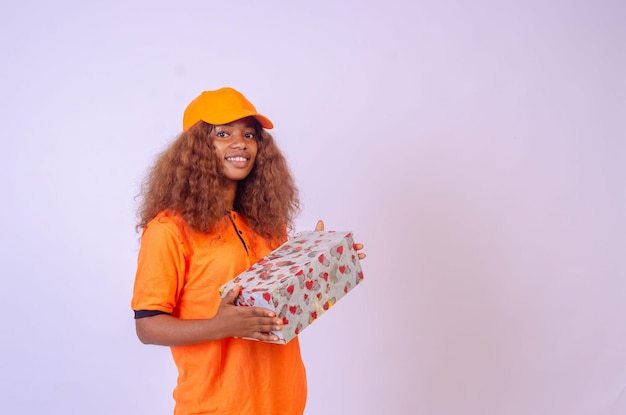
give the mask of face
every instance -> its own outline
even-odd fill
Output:
[[[257,140],[257,134],[254,120],[249,117],[226,124],[220,125],[215,125],[212,137],[217,153],[223,163],[223,175],[234,185],[248,176],[254,165],[258,149]]]

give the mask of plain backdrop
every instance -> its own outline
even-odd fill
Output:
[[[139,239],[135,230],[138,187],[155,157],[181,130],[182,110],[201,90],[232,86],[241,91],[277,126],[272,132],[289,160],[304,202],[296,230],[310,230],[321,217],[328,229],[351,230],[366,247],[365,281],[300,336],[309,382],[308,414],[541,415],[626,415],[626,4],[623,0],[255,1],[58,1],[3,1],[0,5],[0,186],[0,294],[0,412],[13,415],[36,414],[144,415],[171,414],[176,373],[168,348],[142,345],[136,338],[130,303]]]

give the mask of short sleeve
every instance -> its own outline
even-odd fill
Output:
[[[184,245],[179,235],[178,227],[174,222],[155,220],[149,223],[143,231],[139,253],[131,306],[132,310],[150,310],[161,311],[165,313],[172,313],[175,308],[184,283],[187,264]]]

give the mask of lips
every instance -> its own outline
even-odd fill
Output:
[[[230,153],[225,156],[225,160],[231,164],[235,167],[239,168],[243,168],[247,167],[252,157],[248,153],[242,152],[238,152],[236,153]]]
[[[245,152],[230,152],[232,153],[228,153],[225,155],[225,159],[231,161],[229,160],[245,161],[250,160],[251,157],[249,153]]]

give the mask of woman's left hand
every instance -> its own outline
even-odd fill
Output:
[[[359,259],[363,259],[366,257],[366,253],[360,252],[364,247],[364,245],[360,243],[355,243],[355,249],[357,250]],[[322,220],[318,220],[318,221],[315,227],[315,231],[324,231],[324,223]]]

